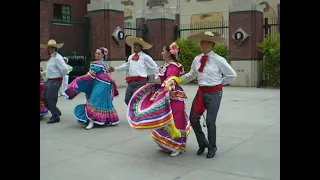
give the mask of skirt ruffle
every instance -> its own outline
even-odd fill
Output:
[[[143,129],[149,129],[154,140],[159,150],[171,152],[175,152],[177,151],[182,152],[186,150],[186,145],[187,137],[190,133],[191,127],[189,119],[185,111],[185,102],[187,97],[182,89],[177,90],[170,93],[166,88],[162,88],[160,84],[147,84],[135,92],[132,97],[129,103],[127,113],[127,118],[129,123],[133,128],[142,130]],[[171,138],[171,128],[170,123],[175,122],[176,127],[181,133],[182,137]]]

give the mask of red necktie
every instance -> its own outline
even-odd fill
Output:
[[[139,59],[139,55],[137,53],[133,56],[132,60],[138,61]]]
[[[198,70],[199,72],[203,72],[205,66],[208,59],[208,57],[209,56],[205,55],[201,57],[200,61],[201,65],[199,69]]]

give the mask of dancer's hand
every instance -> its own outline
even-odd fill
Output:
[[[115,71],[115,68],[113,67],[109,67],[108,72],[111,73]]]
[[[166,85],[167,87],[171,87],[175,85],[175,81],[174,80],[170,80]]]
[[[179,138],[183,137],[182,136],[181,133],[176,127],[173,121],[170,126],[171,126],[170,134],[172,139],[174,139],[178,137]]]
[[[173,81],[175,80],[171,80],[166,84],[166,88],[170,91],[171,91],[175,89],[175,84],[177,84]]]
[[[183,79],[179,77],[173,76],[169,78],[165,81],[164,82],[162,85],[162,87],[166,87],[169,91],[173,91],[171,90],[175,89],[175,86],[181,84],[183,81]]]
[[[169,91],[173,91],[171,90],[175,89],[175,84],[174,80],[169,80],[171,81],[165,81],[162,83],[162,87],[166,87]]]

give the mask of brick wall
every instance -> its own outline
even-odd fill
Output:
[[[87,5],[91,0],[50,0],[46,1],[40,1],[40,43],[47,43],[49,39],[54,38],[58,42],[64,42],[65,46],[60,51],[82,51],[82,38],[83,40],[82,33],[83,29],[81,24],[72,25],[67,26],[55,25],[49,23],[49,20],[53,19],[53,3],[67,5],[71,5],[71,15],[72,21],[84,21],[84,18],[87,13]],[[45,59],[47,55],[42,53]],[[41,49],[40,52],[41,53]]]
[[[136,26],[140,28],[141,29],[143,29],[144,28],[145,18],[136,18]],[[136,31],[136,37],[138,37],[142,38],[142,31]]]
[[[90,21],[90,49],[91,57],[94,58],[94,55],[97,48],[103,46],[109,49],[106,45],[105,41],[106,39],[106,35],[104,21],[105,16],[104,13],[98,12],[92,12],[88,13],[88,14]]]
[[[125,57],[125,42],[123,41],[119,44],[116,43],[112,38],[112,34],[114,30],[115,30],[117,26],[121,26],[119,27],[124,30],[124,16],[123,12],[105,11],[94,11],[89,13],[88,15],[90,19],[90,52],[93,58],[95,52],[97,48],[102,46],[107,48],[108,50],[109,48],[109,58],[112,60],[116,60],[121,59],[122,61]]]
[[[83,21],[84,16],[87,14],[87,4],[91,3],[90,2],[90,0],[52,0],[54,4],[70,5],[71,7],[71,13],[72,21]]]
[[[174,31],[175,21],[171,20],[163,19],[157,19],[153,20],[148,20],[146,21],[148,26],[148,35],[147,42],[153,45],[153,47],[147,51],[153,59],[157,60],[162,59],[161,53],[164,45],[167,45],[171,43],[175,40],[174,33]]]
[[[238,22],[236,23],[230,23],[229,25],[230,39],[235,31],[240,27],[242,27],[244,31],[248,33],[249,37],[248,38],[245,42],[248,46],[239,46],[235,41],[231,40],[229,46],[231,54],[231,58],[235,60],[261,60],[262,58],[262,54],[261,52],[257,50],[257,44],[254,42],[262,42],[264,38],[263,35],[263,21],[255,20],[258,19],[262,19],[264,14],[255,12],[253,13],[235,13],[229,14],[229,22]],[[252,52],[251,49],[255,49]],[[251,23],[254,22],[256,23]]]
[[[125,58],[125,41],[123,41],[119,44],[116,43],[111,37],[111,35],[118,25],[123,31],[124,29],[124,22],[125,24],[124,16],[124,12],[110,12],[108,13],[109,17],[108,20],[107,25],[109,25],[110,34],[109,37],[110,43],[109,48],[110,46],[111,51],[109,55],[110,59],[114,59],[119,60],[117,59],[124,60]]]
[[[180,14],[175,14],[175,22],[179,27],[180,25]]]
[[[59,52],[63,53],[68,52],[83,52],[85,44],[84,43],[84,38],[83,36],[85,32],[84,25],[84,24],[61,25],[52,24],[48,25],[50,26],[50,32],[49,37],[50,39],[54,39],[59,43],[64,43],[64,45],[60,50],[59,48]]]
[[[52,8],[52,2],[40,2],[40,43],[42,43],[44,44],[48,42],[49,38],[49,19],[51,19],[53,15]]]

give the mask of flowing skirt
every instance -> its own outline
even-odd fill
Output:
[[[44,81],[40,81],[40,119],[44,116],[48,114],[48,110],[45,106],[42,100],[42,95],[44,88]]]
[[[87,99],[86,104],[81,104],[76,106],[74,110],[74,114],[76,117],[79,123],[86,126],[91,119],[96,125],[106,126],[115,125],[119,123],[119,118],[115,109],[112,102],[114,95],[115,84],[111,81],[107,81],[97,78],[93,78],[88,74],[77,78],[72,82],[70,84],[68,88],[65,92],[67,95],[68,99],[72,99],[82,92],[86,94]]]
[[[186,147],[187,136],[190,132],[191,127],[188,116],[185,111],[185,106],[186,96],[181,87],[179,87],[174,91],[170,92],[163,88],[158,84],[147,84],[135,92],[130,101],[128,106],[127,115],[128,121],[131,126],[136,129],[149,129],[158,149],[171,152],[175,152],[177,151],[181,152],[185,151]],[[171,127],[170,125],[173,121],[175,125],[182,135],[180,137],[171,138]]]

